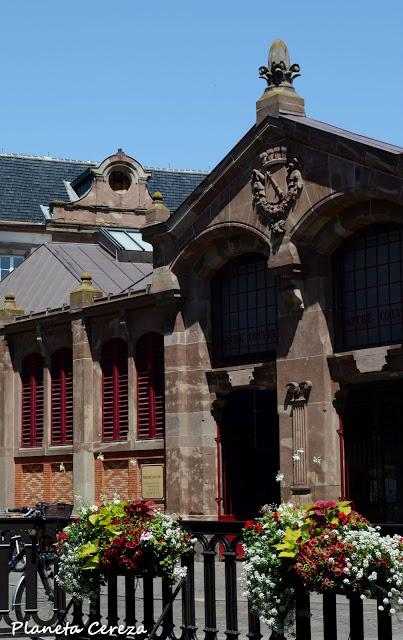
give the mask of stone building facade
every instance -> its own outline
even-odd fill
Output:
[[[18,308],[18,292],[4,303],[1,313],[1,463],[3,503],[64,497],[75,492],[92,501],[117,489],[121,495],[155,497],[170,511],[196,518],[243,518],[255,515],[260,505],[277,501],[350,498],[365,515],[378,522],[403,522],[403,440],[400,411],[402,385],[403,299],[403,149],[360,136],[305,117],[304,102],[292,84],[300,69],[291,64],[285,44],[277,40],[270,50],[268,66],[258,70],[268,86],[257,105],[257,123],[175,211],[170,213],[159,196],[148,202],[141,231],[143,239],[153,247],[153,270],[145,288],[107,297],[85,276],[65,308],[24,316]],[[42,353],[44,360],[44,434],[39,447],[21,446],[21,364],[28,353]],[[72,349],[73,441],[56,447],[49,437],[52,420],[52,354],[63,346]],[[125,345],[122,390],[127,409],[124,434],[105,438],[101,427],[108,400],[104,387],[103,347],[111,338]],[[146,369],[141,366],[142,340],[152,334]],[[143,371],[147,372],[147,406],[141,394]],[[114,410],[119,419],[119,399],[114,398]],[[155,357],[162,339],[164,356]]]

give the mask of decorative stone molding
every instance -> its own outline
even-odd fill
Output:
[[[242,366],[225,369],[218,369],[205,372],[210,392],[215,393],[218,397],[222,397],[239,388],[264,389],[276,389],[276,366],[275,361],[263,364]]]
[[[252,202],[261,221],[268,226],[273,234],[282,234],[285,230],[286,217],[299,196],[303,188],[303,182],[297,157],[287,162],[287,150],[285,146],[271,147],[260,155],[262,164],[261,169],[254,169],[252,173]]]
[[[312,385],[311,381],[304,381],[299,383],[295,382],[291,382],[286,385],[288,389],[286,401],[286,404],[291,405],[293,456],[293,485],[291,487],[293,494],[305,494],[311,492],[307,482],[307,416],[306,407],[309,397]]]

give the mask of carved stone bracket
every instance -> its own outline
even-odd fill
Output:
[[[46,333],[44,327],[39,323],[37,323],[35,332],[36,334],[36,341],[38,345],[39,349],[40,352],[43,357],[46,357],[47,353],[47,348]]]
[[[254,169],[251,177],[252,191],[252,202],[261,221],[268,226],[273,234],[282,234],[285,230],[286,217],[303,189],[303,183],[298,158],[287,159],[287,150],[285,146],[276,146],[260,154],[262,165],[260,169]]]
[[[286,385],[288,389],[286,401],[286,405],[291,405],[293,454],[293,479],[292,492],[295,494],[305,494],[311,492],[307,480],[307,414],[306,407],[309,397],[312,385],[311,381],[304,381],[299,383],[295,382],[291,382]]]

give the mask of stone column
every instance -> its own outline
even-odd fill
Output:
[[[217,515],[217,428],[215,420],[211,413],[211,399],[205,372],[211,367],[204,334],[199,324],[195,323],[188,328],[184,326],[182,314],[178,314],[173,334],[165,337],[166,431],[166,506],[168,511],[180,513],[185,517],[216,519]],[[194,314],[196,318],[204,314],[207,302],[200,297],[197,302],[193,299],[192,304],[198,304],[200,315]]]
[[[291,487],[293,494],[306,494],[310,492],[307,476],[307,463],[306,463],[308,452],[307,425],[307,417],[306,406],[312,385],[311,381],[305,381],[300,383],[293,382],[287,383],[288,391],[288,401],[291,405],[293,462],[293,485]]]
[[[87,502],[92,504],[95,500],[95,464],[93,448],[94,436],[94,417],[93,404],[94,400],[93,363],[90,341],[86,323],[83,318],[72,319],[73,378],[73,396],[74,400],[73,413],[74,420],[73,461],[73,492],[75,496],[79,495]],[[77,289],[70,294],[70,306],[72,311],[76,310],[93,303],[94,298],[99,297],[103,293],[95,287],[89,274],[83,274],[81,283]]]
[[[16,408],[14,404],[15,395],[14,391],[16,376],[13,367],[9,344],[4,334],[0,339],[0,507],[5,508],[14,506],[15,500],[15,476],[14,453],[14,416]],[[16,305],[14,293],[6,293],[4,302],[0,306],[0,326],[14,322],[16,317],[25,313]]]

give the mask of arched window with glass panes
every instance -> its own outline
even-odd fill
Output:
[[[128,432],[128,352],[126,342],[118,338],[114,338],[103,344],[101,358],[102,382],[102,435],[103,441],[111,441],[126,440]]]
[[[377,225],[360,232],[344,244],[335,255],[333,267],[335,287],[335,310],[336,344],[337,350],[342,351],[401,342],[403,338],[403,227],[391,225]]]
[[[160,334],[152,332],[144,335],[137,341],[135,358],[137,378],[137,431],[139,439],[163,438],[165,430],[165,387],[164,364],[164,337]]]
[[[73,384],[72,361],[72,350],[68,348],[61,348],[52,354],[51,359],[50,371],[51,377],[51,443],[54,445],[60,445],[71,444],[73,441]]]
[[[270,360],[274,358],[277,341],[277,298],[274,278],[267,266],[267,258],[261,255],[249,254],[229,262],[216,274],[211,283],[212,326],[213,334],[213,361],[215,367],[236,365]]]
[[[44,396],[43,373],[44,366],[43,359],[38,353],[31,353],[22,360],[21,367],[22,403],[21,428],[21,443],[23,447],[28,447],[41,446],[43,441],[44,425]]]

